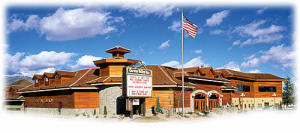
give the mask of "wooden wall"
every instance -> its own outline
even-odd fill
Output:
[[[174,92],[174,107],[177,108],[182,108],[182,92],[181,90],[177,90],[175,91]],[[193,92],[191,91],[185,91],[184,94],[184,107],[190,107],[190,94]]]
[[[73,93],[67,92],[63,93],[62,93],[55,95],[45,95],[41,94],[37,95],[33,95],[25,96],[25,105],[26,107],[35,108],[58,108],[59,106],[59,102],[63,103],[62,104],[62,108],[74,108],[74,97]]]
[[[109,67],[107,66],[105,67],[101,67],[100,70],[100,75],[98,76],[109,76]]]
[[[63,103],[62,104],[62,108],[98,108],[99,106],[99,96],[98,92],[94,92],[82,91],[78,92],[66,91],[57,91],[55,92],[45,92],[39,93],[25,94],[24,96],[26,101],[25,102],[26,107],[35,108],[58,108],[59,106],[59,102]]]
[[[259,86],[267,86],[265,87],[275,86],[276,88],[276,97],[282,97],[282,82],[255,82],[254,85],[254,89],[255,97],[258,98],[269,97],[273,97],[272,94],[273,96],[274,92],[259,92]]]
[[[109,76],[116,76],[121,77],[122,76],[122,72],[124,65],[112,65],[108,66],[109,68]]]
[[[243,93],[246,95],[243,97],[248,98],[255,97],[255,98],[272,97],[273,97],[274,92],[259,92],[259,86],[275,86],[276,88],[276,93],[277,97],[282,97],[282,83],[281,81],[271,82],[261,82],[247,81],[235,80],[231,79],[231,81],[230,85],[236,87],[237,84],[247,85],[250,86],[250,92],[235,91],[237,92],[233,93],[233,97],[240,97],[242,92]]]
[[[74,92],[74,102],[75,108],[99,108],[99,93],[97,92]]]
[[[250,86],[250,92],[246,92],[236,91],[237,92],[233,93],[233,97],[240,97],[241,93],[243,93],[246,95],[244,96],[245,98],[250,97],[254,97],[254,92],[255,94],[254,89],[254,83],[253,81],[239,80],[231,79],[231,82],[229,84],[230,86],[234,86],[235,87],[239,84],[243,85]]]
[[[159,100],[161,107],[166,109],[169,108],[173,108],[174,103],[173,101],[174,95],[174,91],[170,90],[153,90],[152,93],[152,97],[150,98],[146,98],[146,102],[145,100],[146,105],[146,109],[151,109],[151,107],[156,107],[157,97],[159,97]],[[170,103],[171,101],[171,105]]]

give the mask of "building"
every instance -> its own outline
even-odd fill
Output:
[[[20,110],[24,109],[24,102],[25,100],[23,96],[22,96],[18,93],[17,92],[21,89],[27,86],[32,84],[32,82],[25,79],[20,79],[6,86],[5,93],[5,108],[8,110]]]
[[[216,71],[222,73],[227,80],[228,78],[231,82],[226,86],[236,87],[237,91],[229,91],[224,88],[222,93],[228,96],[231,101],[227,103],[230,104],[231,102],[231,105],[236,107],[245,109],[260,108],[267,108],[271,106],[275,106],[278,107],[281,105],[282,101],[282,81],[286,80],[285,79],[268,73],[246,73],[235,71],[228,69],[217,69]]]
[[[19,92],[25,99],[25,107],[27,111],[36,111],[49,112],[63,114],[78,114],[83,113],[96,114],[94,113],[104,114],[106,109],[108,115],[129,114],[126,110],[126,98],[122,93],[123,68],[127,66],[137,64],[140,60],[128,59],[124,55],[132,51],[120,46],[116,46],[105,51],[112,54],[112,58],[97,60],[93,63],[99,68],[92,68],[74,71],[60,71],[58,70],[53,73],[45,73],[42,75],[33,75],[34,84],[23,88]],[[226,106],[232,106],[241,109],[245,109],[261,107],[262,108],[275,105],[279,105],[282,100],[282,81],[286,79],[270,74],[260,73],[246,73],[225,69],[217,69],[215,70],[211,67],[192,67],[188,68],[184,68],[184,85],[185,89],[184,96],[184,104],[185,112],[203,112]],[[138,104],[133,106],[134,114],[151,115],[159,102],[164,112],[180,112],[182,107],[182,69],[158,65],[146,65],[147,68],[152,70],[152,96],[145,98],[137,98]]]

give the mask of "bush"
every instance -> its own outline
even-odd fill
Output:
[[[93,114],[95,117],[96,113],[96,109],[95,108]]]
[[[104,115],[107,116],[107,109],[105,105],[104,108]]]

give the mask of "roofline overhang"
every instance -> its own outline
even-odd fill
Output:
[[[21,92],[16,92],[18,93],[22,93],[20,94],[25,93],[30,93],[41,92],[56,91],[71,90],[87,90],[91,89],[94,90],[99,88],[94,87],[92,88],[58,88],[52,89],[38,90],[27,91]]]
[[[172,87],[179,88],[183,86],[176,85],[152,85],[152,87],[158,87],[156,88],[161,87]],[[193,86],[184,86],[186,88],[196,88]]]
[[[221,90],[230,90],[237,91],[237,89],[229,88],[221,88]]]
[[[123,83],[96,83],[94,84],[90,84],[94,86],[101,85],[121,85]]]
[[[3,101],[26,101],[22,99],[14,99],[8,100],[10,99],[6,99]]]
[[[223,83],[230,83],[230,81],[223,81],[210,79],[196,78],[189,77],[188,79],[195,80],[206,81],[210,82]]]

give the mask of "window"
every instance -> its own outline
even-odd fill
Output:
[[[37,78],[35,81],[35,86],[38,86],[39,82],[39,80]]]
[[[263,86],[259,86],[259,92],[276,92],[276,87],[269,87]]]
[[[199,71],[198,70],[195,72],[195,76],[198,76]]]
[[[49,78],[47,76],[45,79],[45,85],[49,85]]]
[[[62,79],[61,78],[60,75],[57,75],[56,78],[58,80]]]
[[[250,92],[250,86],[248,86],[239,84],[235,86],[239,89],[237,91]]]

